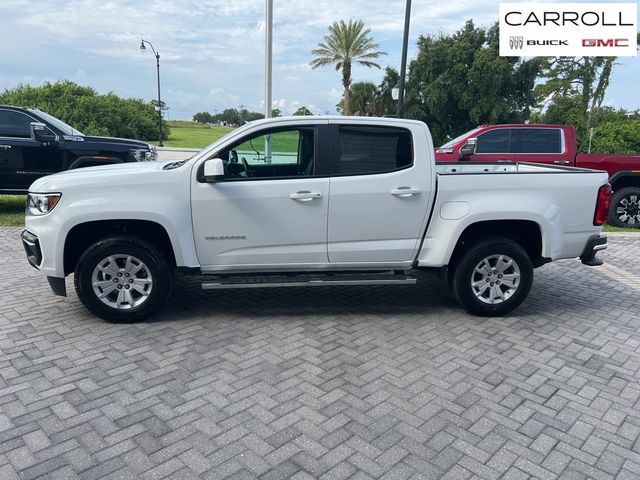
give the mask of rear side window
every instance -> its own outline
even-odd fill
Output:
[[[477,139],[476,153],[510,153],[511,130],[507,128],[491,130],[478,136]]]
[[[0,137],[9,137],[30,138],[30,123],[34,121],[32,118],[22,113],[13,111],[0,109]]]
[[[338,159],[335,173],[346,175],[372,174],[389,172],[409,167],[413,164],[413,153],[411,133],[405,129],[390,127],[362,127],[340,126],[338,132]]]
[[[514,130],[514,137],[512,141],[512,151],[515,153],[562,153],[561,129],[549,128],[523,128]]]

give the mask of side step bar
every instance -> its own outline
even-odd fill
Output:
[[[314,276],[307,276],[299,275],[288,277],[283,276],[265,277],[243,277],[219,278],[215,280],[204,280],[202,283],[202,290],[223,289],[252,288],[304,287],[333,286],[392,285],[412,285],[417,283],[417,278],[400,275],[333,275],[324,277],[316,275]]]

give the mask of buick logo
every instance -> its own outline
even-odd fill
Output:
[[[510,36],[509,41],[509,45],[511,50],[523,49],[524,40],[523,36]]]

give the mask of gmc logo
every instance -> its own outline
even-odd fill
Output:
[[[582,39],[582,47],[629,47],[629,40],[625,38],[626,39]]]

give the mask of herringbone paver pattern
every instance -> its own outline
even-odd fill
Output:
[[[440,282],[429,276],[417,287],[344,288],[201,292],[193,279],[179,278],[168,308],[151,322],[122,325],[109,324],[87,315],[72,291],[67,299],[52,296],[44,278],[26,263],[15,229],[1,229],[0,240],[0,479],[194,478],[397,479],[640,478],[640,316],[637,290],[576,261],[563,261],[538,269],[530,297],[512,317],[488,319],[470,317],[455,305]],[[640,239],[615,237],[603,257],[631,273],[640,274],[638,264],[624,259],[640,257]]]
[[[608,234],[609,244],[613,241],[616,248],[606,250],[600,255],[609,263],[613,264],[618,267],[625,269],[630,273],[640,276],[640,236],[636,235]]]

